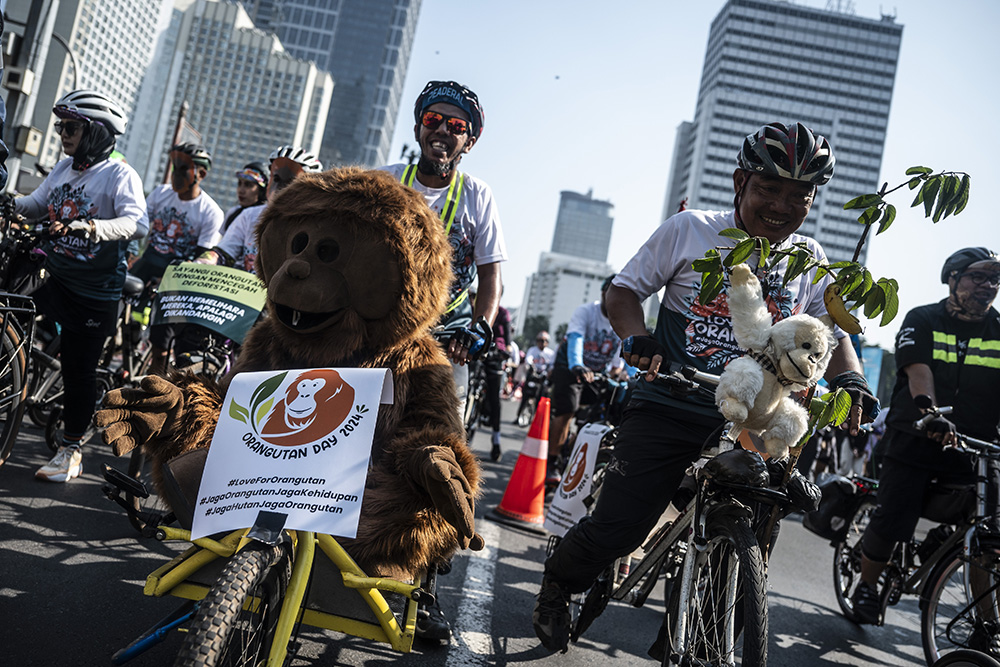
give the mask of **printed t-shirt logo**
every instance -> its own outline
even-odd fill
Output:
[[[262,382],[253,392],[249,407],[250,425],[260,439],[272,445],[284,447],[296,447],[319,441],[332,432],[344,422],[353,407],[355,391],[334,369],[315,369],[300,373],[287,387],[283,396],[275,401],[275,394],[288,373],[282,373]],[[230,408],[241,410],[234,402]]]

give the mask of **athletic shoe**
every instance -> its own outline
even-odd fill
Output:
[[[877,590],[868,585],[865,581],[860,581],[851,597],[852,606],[854,611],[855,621],[860,624],[877,624],[881,610],[881,601]]]
[[[82,453],[79,448],[70,448],[65,446],[60,448],[54,457],[45,465],[36,471],[35,478],[40,480],[52,482],[66,482],[79,476],[82,472]]]
[[[540,591],[537,596],[532,618],[535,632],[544,647],[551,651],[567,652],[570,635],[571,616],[569,607],[570,595],[561,585],[547,578],[543,578]]]
[[[432,605],[422,605],[418,607],[416,618],[415,635],[419,639],[448,642],[451,637],[451,628],[436,600]]]

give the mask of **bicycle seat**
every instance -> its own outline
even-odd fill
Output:
[[[123,289],[123,296],[128,297],[137,297],[142,293],[144,286],[144,282],[139,278],[131,274],[126,274],[125,283]]]
[[[192,527],[194,510],[197,503],[198,492],[208,452],[208,448],[187,451],[169,461],[163,468],[163,478],[164,500],[173,511],[181,527],[188,530]]]
[[[764,487],[768,485],[770,477],[766,466],[759,454],[741,449],[735,449],[722,453],[709,460],[702,469],[703,474],[708,478],[723,485],[733,485],[757,487]]]

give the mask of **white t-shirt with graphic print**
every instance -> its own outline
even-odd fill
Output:
[[[255,274],[254,265],[258,250],[255,235],[256,226],[260,216],[265,209],[266,205],[248,207],[232,222],[217,247],[235,260],[234,266]]]
[[[193,258],[198,247],[211,248],[221,240],[220,228],[224,219],[221,207],[204,191],[192,200],[182,200],[170,185],[160,185],[151,192],[147,199],[147,209],[150,223],[147,251],[152,250],[163,257],[186,259]]]
[[[452,266],[455,279],[452,285],[450,300],[453,300],[475,281],[477,266],[508,260],[497,206],[490,188],[485,182],[465,174],[457,211],[448,238],[453,251]],[[412,187],[423,196],[429,207],[439,216],[446,203],[448,188],[429,188],[424,186],[415,178]],[[380,168],[400,180],[407,165],[401,163]]]

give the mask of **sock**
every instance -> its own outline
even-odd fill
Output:
[[[62,439],[62,446],[72,449],[81,450],[82,446],[83,435],[73,436],[64,433]]]
[[[499,445],[500,443],[500,432],[498,431],[493,431],[492,436],[492,444],[495,445]]]

